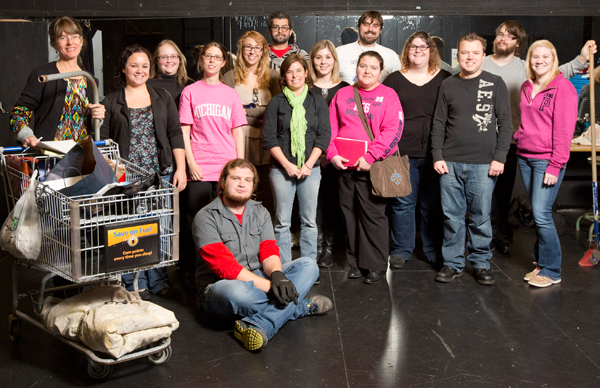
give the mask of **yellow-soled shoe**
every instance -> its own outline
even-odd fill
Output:
[[[266,334],[260,329],[254,326],[250,326],[245,322],[240,320],[236,320],[234,328],[234,337],[238,340],[243,344],[244,348],[250,351],[254,351],[258,350],[267,345],[268,341]]]

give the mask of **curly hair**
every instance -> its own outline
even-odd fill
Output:
[[[248,72],[244,58],[243,59],[244,42],[246,38],[250,38],[256,41],[262,48],[262,54],[256,73],[258,81],[258,88],[260,89],[269,88],[270,84],[270,70],[269,63],[270,65],[269,47],[267,42],[263,35],[255,31],[247,31],[238,38],[237,46],[238,48],[236,59],[236,65],[234,68],[235,80],[236,84],[243,84],[247,81]]]
[[[438,52],[437,47],[430,35],[423,31],[417,31],[410,36],[406,41],[400,57],[401,65],[401,72],[404,73],[408,71],[410,67],[410,62],[408,56],[410,48],[414,39],[419,38],[425,42],[428,47],[429,53],[429,59],[428,70],[429,74],[433,75],[438,69],[438,65],[440,57]]]

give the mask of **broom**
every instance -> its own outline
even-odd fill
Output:
[[[596,153],[595,109],[595,85],[593,73],[594,73],[594,56],[590,47],[589,60],[590,90],[590,117],[592,121],[590,128],[591,128],[591,153],[592,175],[593,202],[594,220],[594,236],[590,247],[578,264],[581,266],[596,266],[600,260],[599,237],[598,210],[597,174]]]

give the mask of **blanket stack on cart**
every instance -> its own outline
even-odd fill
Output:
[[[168,337],[178,328],[179,324],[173,312],[152,303],[141,300],[138,294],[129,292],[120,286],[109,285],[97,288],[64,300],[50,296],[45,299],[41,315],[42,321],[48,329],[55,333],[72,340],[81,342],[93,350],[104,352],[118,358],[138,348]]]

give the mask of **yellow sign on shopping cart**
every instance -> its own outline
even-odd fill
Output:
[[[115,224],[106,227],[104,231],[105,243],[106,272],[110,272],[152,265],[160,262],[160,227],[159,218],[149,218],[142,221],[136,220],[137,221]]]

